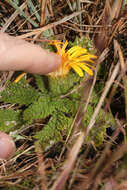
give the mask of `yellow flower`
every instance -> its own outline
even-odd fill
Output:
[[[51,44],[55,46],[57,50],[57,54],[61,56],[61,64],[59,68],[55,71],[49,74],[50,75],[54,77],[65,76],[68,74],[71,69],[73,69],[81,78],[84,75],[83,70],[87,72],[89,75],[93,75],[93,73],[92,69],[94,69],[94,67],[88,63],[93,63],[95,62],[91,59],[95,59],[98,58],[94,55],[91,54],[87,51],[88,50],[79,46],[75,46],[69,49],[70,50],[65,50],[68,44],[67,40],[65,43],[59,42],[55,40]]]
[[[67,75],[72,68],[81,78],[82,76],[83,78],[84,74],[82,70],[86,71],[89,75],[93,75],[93,72],[94,66],[88,63],[96,63],[91,59],[95,59],[98,57],[96,56],[91,54],[87,51],[88,50],[79,46],[75,46],[71,48],[68,50],[66,50],[68,43],[66,40],[65,43],[54,40],[54,41],[50,43],[55,46],[57,50],[57,54],[61,56],[61,64],[59,68],[55,71],[50,73],[49,75],[55,77],[62,77]],[[21,79],[26,73],[22,73],[22,74],[18,76],[14,82],[16,83],[20,81]]]

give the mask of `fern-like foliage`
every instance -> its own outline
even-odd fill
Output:
[[[81,97],[81,89],[78,89],[72,93],[72,90],[80,84],[81,80],[76,74],[72,72],[66,78],[54,79],[49,76],[42,77],[44,76],[35,75],[36,88],[35,88],[28,84],[26,80],[24,79],[17,83],[9,84],[7,88],[1,93],[1,101],[14,104],[23,105],[23,109],[18,110],[18,107],[14,108],[18,111],[10,110],[0,110],[0,130],[5,132],[15,130],[16,127],[33,123],[35,120],[38,121],[41,119],[46,122],[41,130],[35,134],[35,138],[44,146],[48,146],[51,142],[55,142],[63,140],[63,136],[66,136],[74,118],[76,114],[77,110]],[[91,140],[95,141],[97,145],[101,144],[103,141],[105,132],[108,125],[102,125],[101,127],[95,128],[91,131],[87,141]],[[87,111],[84,117],[84,127],[87,126],[94,111],[94,109],[98,101],[98,97],[95,90],[93,94],[93,99],[90,103],[88,107]],[[104,115],[102,123],[105,124],[108,120],[110,125],[114,122],[109,120],[110,117],[105,114],[101,112],[98,116],[96,126],[100,121],[100,117],[101,119],[102,113]]]
[[[79,36],[77,36],[74,42],[69,42],[69,46],[72,47],[78,45],[82,47],[87,49],[90,53],[95,54],[96,53],[96,49],[95,49],[93,41],[87,36],[77,37]]]
[[[51,96],[47,95],[48,96],[44,95],[46,96],[41,96],[37,101],[32,104],[26,109],[25,110],[23,114],[23,119],[26,121],[31,122],[38,119],[45,118],[55,113],[53,112],[56,111],[67,114],[69,113],[73,113],[74,115],[74,110],[75,106],[74,102],[70,101],[72,100],[56,98],[51,98]]]
[[[72,118],[70,117],[65,116],[65,114],[61,112],[58,112],[54,111],[47,125],[44,126],[44,128],[42,128],[42,130],[37,133],[35,137],[39,140],[40,144],[45,147],[50,144],[53,143],[58,142],[56,141],[60,141],[62,140],[64,135],[67,135],[67,132],[70,127],[72,123]]]
[[[70,72],[70,73],[67,77],[63,78],[59,78],[53,79],[53,78],[49,76],[48,79],[49,90],[52,96],[56,96],[63,95],[69,92],[80,83],[81,79],[78,75],[72,72]]]
[[[6,89],[1,92],[1,94],[0,101],[2,102],[14,104],[24,105],[28,105],[32,103],[36,100],[37,100],[40,94],[31,86],[29,85],[25,79],[23,79],[18,83],[10,83]]]
[[[32,104],[25,110],[23,114],[23,118],[24,120],[30,122],[31,124],[32,120],[37,119],[45,118],[51,114],[53,113],[51,112],[53,112],[55,108],[54,109],[53,102],[51,100],[50,96],[41,96],[39,99]]]
[[[87,136],[87,141],[94,141],[94,142],[96,146],[100,146],[103,143],[106,131],[106,129],[110,127],[115,126],[115,121],[111,113],[107,112],[106,112],[102,109],[100,109],[100,111],[96,119],[96,121],[95,125],[91,131],[90,132],[88,138]],[[92,113],[93,115],[94,107],[92,106],[88,106],[87,115],[86,113],[85,122],[84,121],[86,127],[87,126],[86,123],[87,125],[90,119],[89,115]]]
[[[9,109],[10,110],[5,109],[7,110],[0,110],[0,131],[8,132],[14,130],[17,126],[21,125],[22,121],[21,120],[20,111],[16,111]]]
[[[46,81],[47,77],[46,76],[34,75],[36,83],[36,84],[38,88],[41,92],[41,93],[45,95],[46,94],[48,93],[48,88],[46,86]]]

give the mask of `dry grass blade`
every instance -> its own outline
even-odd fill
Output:
[[[38,27],[38,24],[30,18],[24,13],[25,12],[21,10],[16,4],[17,3],[15,3],[11,0],[6,0],[10,5],[18,11],[20,15],[21,15],[27,20],[35,27]]]
[[[123,1],[124,0],[118,0],[120,1],[116,0],[115,0],[112,6],[110,16],[110,23],[113,19],[117,19],[120,13]]]
[[[86,182],[82,181],[82,183],[74,189],[77,190],[81,190],[82,188],[80,187],[85,187],[86,190],[93,189],[97,189],[97,184],[98,184],[100,180],[113,163],[117,161],[125,154],[126,154],[127,148],[127,143],[124,143],[119,146],[113,153],[110,151],[112,144],[112,142],[115,142],[115,139],[118,137],[120,130],[121,129],[117,128],[113,135],[111,139],[106,145],[102,155],[101,156],[97,162],[95,166],[85,181]]]
[[[110,158],[110,162],[109,160],[110,163],[109,164],[111,164],[121,158],[123,155],[124,154],[127,152],[127,143],[123,143],[122,146],[121,144],[119,148],[118,146],[118,149],[114,152]],[[106,167],[105,165],[105,170],[110,166],[108,165]]]
[[[127,118],[127,81],[126,70],[127,66],[126,65],[127,63],[125,62],[124,61],[123,53],[122,52],[121,48],[119,44],[115,39],[114,42],[114,43],[117,50],[118,51],[119,59],[121,67],[122,78],[124,87],[124,92],[125,102],[125,106],[126,120]]]
[[[79,134],[75,143],[71,150],[65,163],[63,166],[63,170],[58,178],[51,189],[52,190],[62,190],[67,179],[71,171],[76,159],[81,147],[84,140],[84,133],[82,132],[80,133]]]
[[[69,7],[72,12],[73,10],[73,8],[71,4],[70,0],[66,0]]]
[[[35,146],[36,148],[38,163],[38,172],[40,176],[41,180],[40,178],[41,183],[40,181],[41,187],[42,190],[47,190],[46,179],[45,166],[43,158],[41,149],[39,145],[40,144],[36,144]]]
[[[40,15],[37,10],[32,1],[33,0],[29,0],[28,2],[27,0],[28,6],[29,8],[30,6],[30,10],[31,8],[33,15],[34,13],[37,19],[39,23],[40,21]]]
[[[39,34],[47,30],[52,28],[65,22],[73,18],[74,17],[78,16],[78,15],[83,13],[85,11],[80,11],[78,12],[70,14],[72,15],[67,16],[60,20],[53,23],[47,25],[41,28],[33,30],[33,31],[26,34],[25,34],[18,36],[18,37],[23,39],[34,35]]]
[[[19,13],[17,10],[12,14],[12,15],[6,22],[1,29],[0,32],[5,32],[11,23],[12,23]],[[26,2],[25,2],[19,7],[22,11],[26,6]]]
[[[101,106],[102,106],[106,96],[107,96],[107,92],[108,94],[110,87],[111,89],[111,86],[113,83],[119,71],[120,66],[119,63],[120,62],[118,62],[113,71],[111,77],[106,83],[104,90],[98,103],[92,116],[89,124],[87,128],[86,136],[87,136],[89,132],[94,125],[96,120],[96,118],[100,110]]]
[[[47,0],[42,0],[41,3],[41,15],[40,26],[43,26],[45,22],[45,14],[47,2]]]
[[[120,14],[122,3],[124,1],[120,0],[120,1],[115,0],[113,4],[112,1],[106,0],[105,6],[104,9],[102,16],[103,14],[103,16],[100,22],[101,22],[104,27],[105,25],[105,28],[104,29],[100,29],[101,33],[96,36],[95,42],[96,46],[100,52],[109,45],[111,41],[115,35],[116,31],[118,30],[119,26],[120,23],[119,23],[112,33],[111,28],[109,28],[109,31],[106,27],[106,25],[112,25],[113,21],[113,20],[118,18]],[[111,38],[110,36],[111,33]]]

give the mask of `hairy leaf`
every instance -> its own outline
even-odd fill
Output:
[[[21,124],[20,111],[16,111],[9,109],[10,110],[5,109],[7,110],[0,110],[0,131],[8,132],[14,130],[16,126],[19,126],[17,125]]]
[[[32,122],[32,120],[37,119],[45,118],[51,114],[54,110],[55,109],[52,102],[51,103],[51,98],[48,96],[41,96],[40,98],[26,109],[23,114],[23,118],[24,120]]]
[[[19,83],[13,83],[9,84],[9,85],[5,90],[1,92],[1,96],[0,101],[2,101],[6,103],[9,103],[23,105],[28,105],[35,101],[36,100],[37,100],[40,94],[33,88],[24,81],[21,80]]]
[[[63,137],[61,136],[66,135],[67,135],[68,129],[71,126],[72,122],[72,118],[70,118],[66,117],[63,113],[58,112],[54,112],[47,125],[45,125],[43,129],[36,134],[35,138],[37,138],[42,145],[43,147],[44,145],[44,147],[49,145],[53,142],[61,141]]]

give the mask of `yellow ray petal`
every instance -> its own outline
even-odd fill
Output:
[[[87,52],[87,50],[86,49],[79,46],[75,46],[71,48],[66,52],[70,55],[72,54],[76,51],[77,52],[82,52],[82,54],[88,53]]]
[[[83,61],[88,62],[95,64],[95,61],[91,60],[88,56],[88,58],[78,58],[74,59],[76,63],[77,62],[85,62]]]
[[[84,58],[85,59],[89,58],[90,59],[96,59],[97,57],[90,54],[87,54],[83,55],[83,54],[79,57],[83,59]]]
[[[84,62],[75,62],[76,65],[80,66],[81,65],[85,65],[93,69],[94,69],[96,68],[92,65],[88,63]]]
[[[79,64],[78,66],[80,67],[90,75],[92,76],[93,75],[93,71],[87,66],[83,64]]]
[[[61,55],[61,46],[60,48],[59,44],[55,44],[57,51],[57,53]]]
[[[55,40],[53,41],[51,41],[50,44],[54,45],[56,47],[57,51],[57,53],[61,55],[61,46],[62,42]]]
[[[79,66],[72,64],[71,66],[80,77],[84,77],[82,76],[84,75],[82,70]]]
[[[25,71],[24,73],[20,74],[14,81],[14,83],[17,83],[22,79],[24,75],[26,75]]]
[[[80,57],[80,55],[81,57],[83,53],[79,51],[75,51],[75,52],[72,53],[74,54],[70,54],[68,55],[69,59],[75,59]]]
[[[61,52],[62,54],[65,53],[65,50],[68,44],[67,40],[66,40],[62,47]]]
[[[86,63],[82,63],[89,67],[95,70],[95,67],[94,66],[90,64],[85,62]]]
[[[92,59],[97,59],[97,56],[90,54],[87,55]]]

